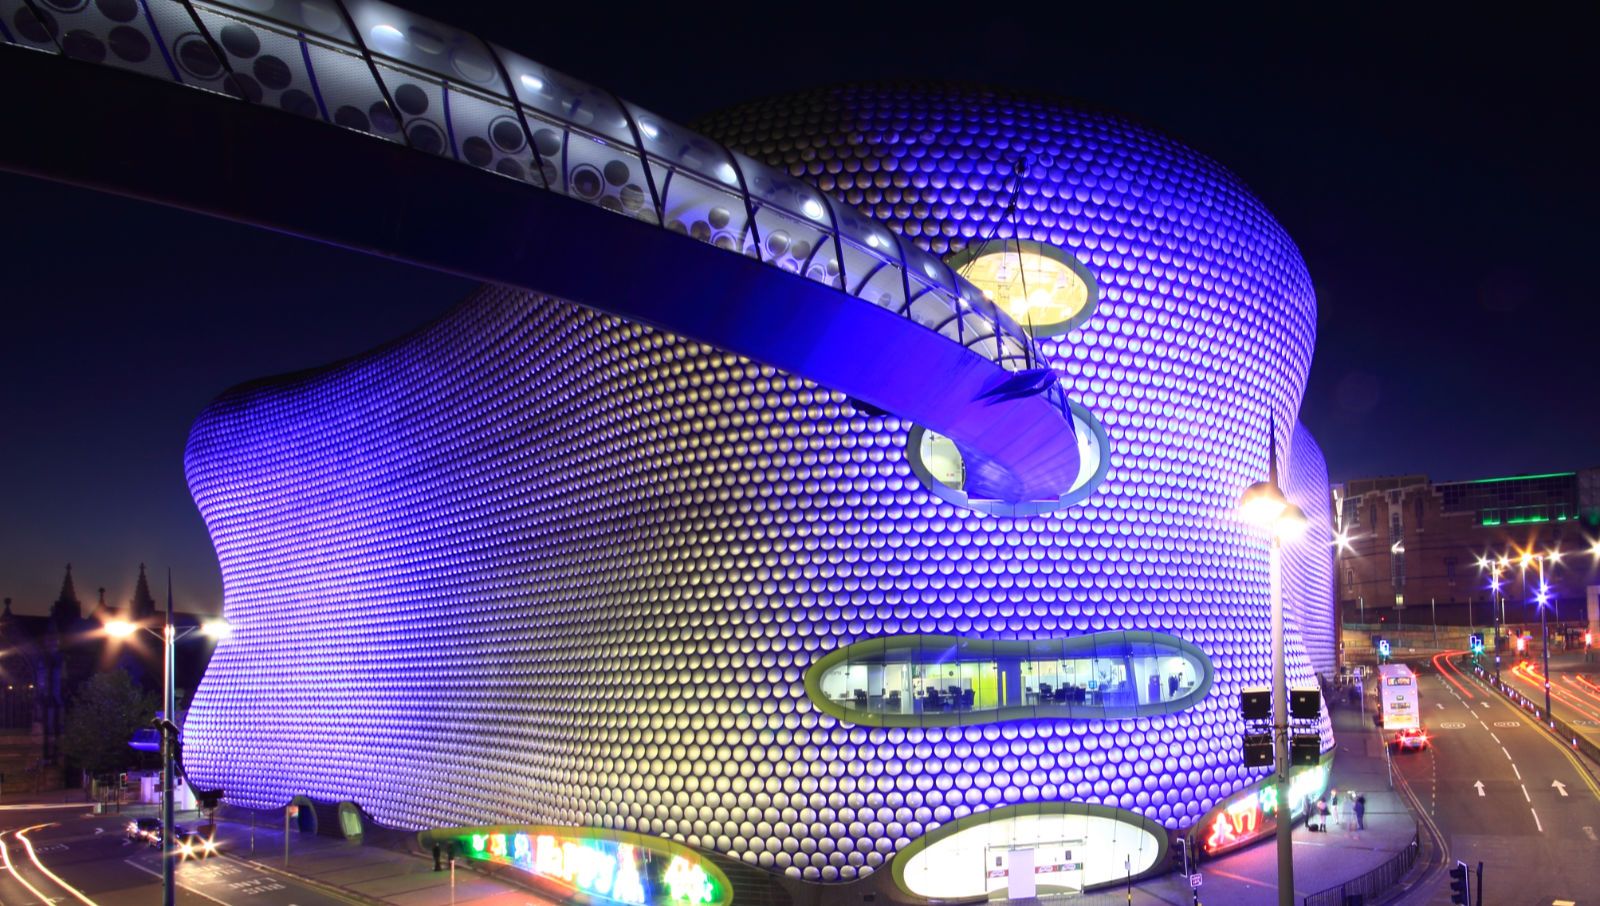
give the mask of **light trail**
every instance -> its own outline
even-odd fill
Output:
[[[0,832],[0,859],[3,859],[3,866],[19,883],[29,891],[42,903],[50,903],[52,899],[28,882],[16,869],[10,857],[9,850],[4,841],[4,832]]]
[[[32,831],[52,826],[54,824],[41,824],[18,831],[14,834],[23,844],[28,854],[30,860],[40,871],[86,906],[100,906],[96,902],[68,883],[47,868],[38,857],[31,842],[26,835]]]
[[[1600,720],[1600,710],[1557,684],[1552,683],[1550,689],[1552,698],[1572,708],[1590,719]],[[1532,687],[1537,692],[1542,692],[1544,688],[1543,676],[1532,664],[1523,663],[1515,666],[1511,672],[1514,677]]]
[[[1476,697],[1466,686],[1454,679],[1451,675],[1455,668],[1449,662],[1450,657],[1465,653],[1464,649],[1442,652],[1433,656],[1432,661],[1436,670],[1461,693],[1469,699]]]

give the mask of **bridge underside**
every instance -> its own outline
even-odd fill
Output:
[[[18,138],[0,148],[0,169],[134,197],[481,280],[549,295],[710,344],[810,379],[956,440],[967,464],[969,496],[1015,501],[1054,499],[1072,489],[1080,467],[1070,416],[1046,394],[1009,395],[1017,376],[930,329],[843,292],[672,232],[438,157],[240,100],[61,57],[0,45],[0,79],[13,88],[0,99],[0,115]]]

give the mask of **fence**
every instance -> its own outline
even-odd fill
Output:
[[[1305,897],[1302,906],[1361,906],[1391,889],[1414,867],[1418,856],[1419,842],[1415,834],[1411,843],[1380,866],[1352,880]]]

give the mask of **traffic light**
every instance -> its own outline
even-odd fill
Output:
[[[1455,866],[1449,870],[1451,894],[1451,903],[1457,906],[1470,906],[1470,883],[1468,877],[1468,868],[1465,862],[1458,860]]]

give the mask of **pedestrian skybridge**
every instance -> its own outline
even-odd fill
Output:
[[[160,0],[0,0],[6,90],[3,110],[10,134],[0,167],[165,203],[557,297],[704,342],[789,371],[955,440],[968,467],[968,495],[1008,501],[1054,499],[1070,490],[1080,470],[1070,411],[1055,375],[1031,369],[1038,359],[1028,333],[940,260],[817,189],[605,92],[467,33],[373,0],[237,0],[231,3]]]

